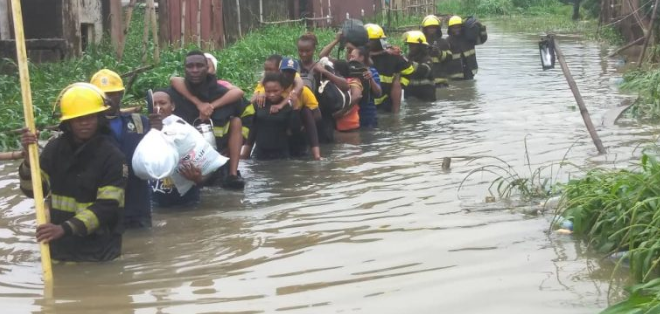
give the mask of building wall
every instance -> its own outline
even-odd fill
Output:
[[[89,42],[100,43],[103,35],[103,27],[102,8],[102,4],[100,0],[80,0],[80,23],[86,24],[93,25],[93,27],[87,35],[89,39]]]

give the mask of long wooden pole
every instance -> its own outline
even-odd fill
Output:
[[[620,53],[621,52],[639,43],[643,40],[645,39],[645,37],[641,37],[631,42],[624,46],[619,48],[607,56],[609,57],[613,57]]]
[[[561,66],[564,75],[577,103],[584,122],[595,146],[600,154],[605,154],[606,151],[601,141],[592,122],[588,111],[579,90],[575,81],[573,78],[566,62],[563,54],[554,36],[550,35],[548,37],[552,40],[557,58]]]
[[[658,4],[660,0],[655,0],[650,26],[647,33],[645,34],[645,38],[643,47],[640,53],[640,55],[638,59],[637,65],[639,68],[642,64],[645,54],[645,52],[648,46],[651,37],[654,31],[654,27],[657,14],[657,10]]]
[[[23,24],[21,4],[20,0],[12,0],[12,13],[14,26],[17,56],[22,95],[25,124],[32,133],[36,131],[34,120],[28,65]],[[38,148],[36,144],[32,144],[28,148],[30,167],[35,204],[37,224],[40,225],[48,222],[45,210],[42,187],[42,183],[39,162]],[[47,286],[52,285],[53,278],[52,273],[49,245],[44,242],[40,243],[41,261],[44,281]]]
[[[147,0],[147,4],[149,12],[150,12],[151,30],[154,42],[154,64],[160,64],[160,52],[158,31],[157,14],[155,8],[154,0]]]
[[[126,41],[130,27],[133,11],[136,4],[137,0],[130,0],[126,14],[126,18],[123,31],[123,37],[122,37],[120,42],[119,43],[119,47],[117,52],[118,56],[118,60],[121,61],[122,59]]]

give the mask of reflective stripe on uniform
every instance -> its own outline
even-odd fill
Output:
[[[379,105],[383,103],[388,97],[388,95],[384,95],[384,96],[377,98],[376,97],[374,101],[375,105]]]
[[[390,83],[390,85],[393,81],[393,76],[380,75],[380,79],[381,83]]]
[[[476,50],[472,49],[470,50],[469,50],[460,54],[453,54],[452,57],[453,60],[460,59],[462,56],[467,57],[474,55],[475,55],[475,51]]]
[[[409,67],[405,69],[400,72],[403,75],[408,75],[412,74],[415,70],[415,69],[412,65],[410,66]]]
[[[440,59],[436,57],[432,57],[431,59],[433,63],[439,63],[440,61]]]
[[[81,221],[85,226],[87,230],[87,234],[91,234],[93,232],[98,228],[100,224],[98,218],[92,211],[88,209],[84,209],[76,214],[74,218],[75,218]]]
[[[246,140],[249,136],[249,131],[250,131],[248,127],[243,126],[242,129],[242,135]]]
[[[54,209],[72,213],[77,213],[87,209],[87,208],[93,204],[93,202],[84,203],[78,202],[72,197],[63,196],[56,194],[52,194],[51,199],[51,205],[52,209]]]
[[[451,79],[462,79],[464,78],[464,74],[462,72],[460,73],[453,74],[448,77]]]
[[[405,77],[401,77],[400,80],[401,85],[404,86],[408,86],[410,81],[409,80],[409,79]]]
[[[142,122],[141,115],[137,113],[134,113],[130,115],[132,119],[136,128],[136,133],[139,134],[143,134],[144,132],[144,127]]]
[[[254,105],[253,104],[249,104],[244,110],[240,117],[243,118],[247,116],[254,115],[255,113]]]
[[[422,86],[427,85],[425,86],[430,86],[434,85],[434,81],[433,81],[429,79],[417,79],[419,80],[413,79],[415,80],[411,80],[409,86]]]
[[[222,137],[226,134],[229,133],[230,122],[228,122],[223,126],[214,126],[213,128],[214,136],[217,137]]]
[[[104,186],[97,189],[97,199],[112,200],[117,201],[120,207],[124,207],[124,200],[125,192],[123,188],[112,186]]]
[[[435,78],[435,84],[445,84],[449,81],[445,78]]]

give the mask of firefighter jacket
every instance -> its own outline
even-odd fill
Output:
[[[448,75],[450,80],[466,80],[473,79],[476,74],[477,74],[478,68],[475,46],[486,42],[487,38],[486,27],[481,25],[481,30],[477,40],[473,41],[469,40],[465,37],[463,32],[458,36],[449,35],[447,39],[451,48],[452,58],[447,67]]]
[[[391,103],[389,99],[392,87],[392,84],[396,75],[400,75],[400,81],[403,88],[409,84],[409,76],[414,72],[414,68],[410,62],[402,56],[384,52],[379,54],[372,54],[373,67],[377,70],[380,76],[382,93],[382,97],[375,98],[375,103],[378,108],[383,109],[387,111],[391,111]]]
[[[433,64],[433,72],[434,82],[437,87],[442,87],[448,85],[448,73],[447,68],[449,63],[452,59],[452,54],[450,46],[448,41],[443,38],[439,37],[431,42],[431,57]]]
[[[65,233],[63,237],[50,242],[50,248],[53,259],[63,261],[107,261],[117,258],[121,252],[123,224],[124,188],[128,172],[124,157],[109,135],[97,135],[83,144],[75,145],[70,133],[66,133],[47,144],[40,157],[40,163],[44,195],[48,195],[49,202],[50,222],[62,226]],[[20,189],[29,197],[33,197],[30,170],[24,163],[19,167]]]
[[[408,86],[405,89],[404,95],[406,98],[411,97],[415,97],[421,100],[428,101],[436,101],[435,87],[435,83],[432,68],[433,66],[431,57],[427,54],[419,57],[411,58],[414,71],[410,77]]]

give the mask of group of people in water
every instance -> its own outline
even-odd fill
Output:
[[[44,195],[48,195],[50,222],[37,227],[37,241],[49,242],[53,259],[65,261],[108,261],[120,256],[123,229],[151,227],[151,204],[161,207],[190,205],[199,201],[201,187],[219,185],[227,189],[242,190],[245,184],[238,169],[240,159],[277,159],[308,156],[316,160],[321,159],[320,143],[333,142],[335,132],[351,132],[378,127],[377,111],[398,113],[403,97],[431,101],[436,100],[436,89],[446,87],[451,81],[472,79],[477,72],[475,46],[487,41],[486,27],[475,20],[453,16],[447,20],[448,36],[443,39],[440,18],[431,15],[424,18],[420,29],[404,33],[407,54],[388,44],[383,29],[375,24],[364,24],[365,38],[340,33],[316,55],[319,43],[311,32],[297,39],[298,59],[273,54],[264,61],[264,74],[249,100],[241,89],[217,77],[217,61],[212,55],[198,51],[190,51],[184,60],[185,77],[172,77],[168,87],[156,90],[148,97],[149,115],[120,111],[124,88],[121,76],[106,68],[96,73],[88,83],[74,83],[63,90],[58,98],[61,135],[49,141],[39,157]],[[230,161],[210,175],[202,176],[201,171],[188,163],[180,162],[176,171],[196,185],[181,196],[170,179],[144,180],[136,177],[131,162],[136,148],[149,129],[163,129],[163,119],[174,114],[190,125],[211,120],[216,149]],[[25,159],[18,169],[21,191],[32,198],[32,179],[29,160]],[[37,142],[38,135],[25,129],[22,135],[24,149]],[[330,53],[339,44],[346,49],[345,60],[330,59]]]

